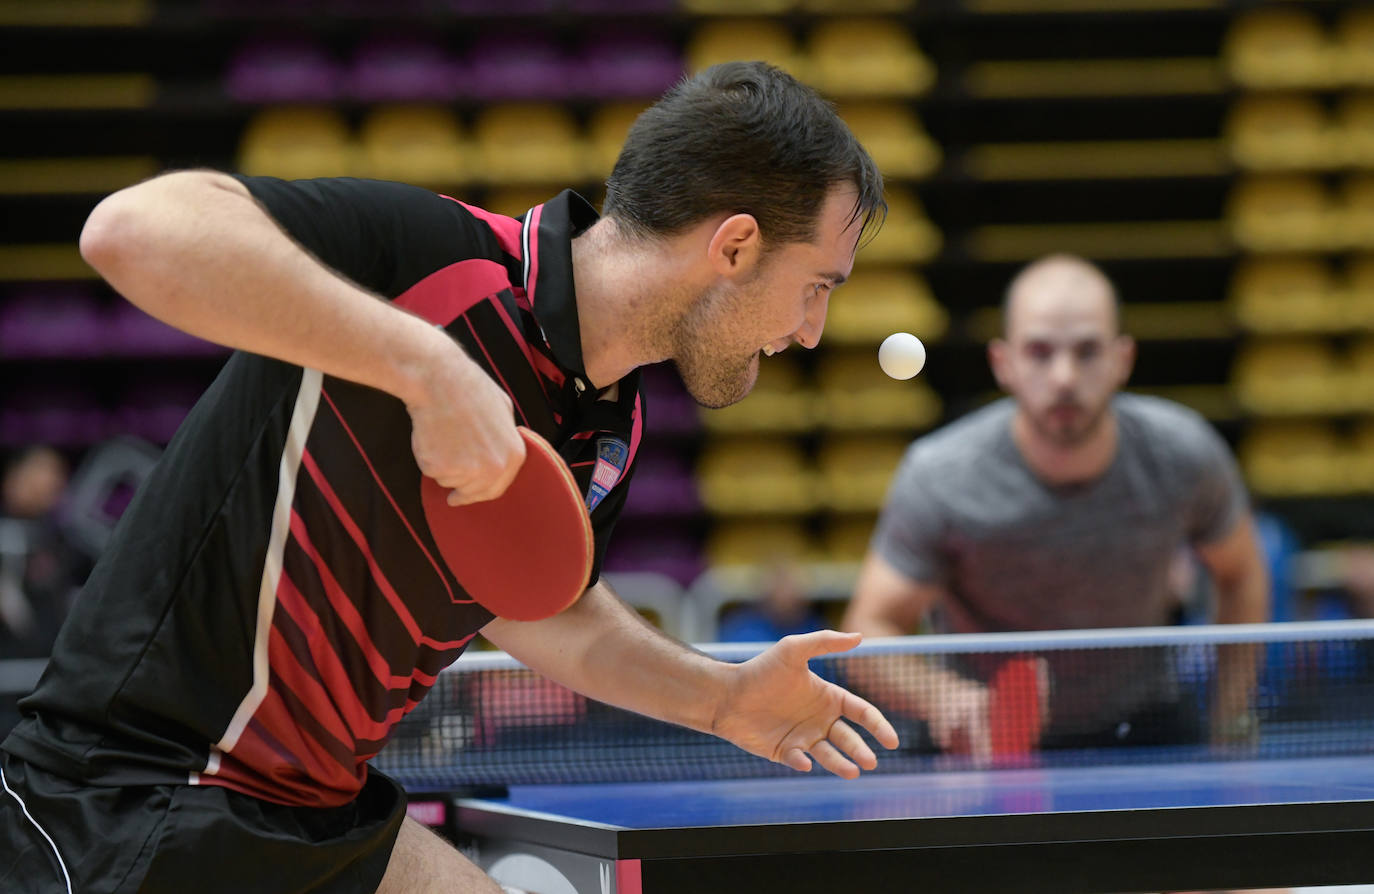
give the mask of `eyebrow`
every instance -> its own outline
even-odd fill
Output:
[[[825,273],[817,274],[822,278],[831,280],[834,285],[838,286],[846,282],[847,278],[845,275],[835,272],[830,273]]]

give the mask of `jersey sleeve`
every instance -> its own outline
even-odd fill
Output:
[[[290,181],[275,178],[236,176],[268,214],[295,241],[326,266],[360,286],[391,300],[430,274],[463,257],[477,257],[490,234],[462,205],[428,190],[400,183],[350,178],[330,178]]]
[[[1193,545],[1203,545],[1217,541],[1228,534],[1248,510],[1249,498],[1236,462],[1226,443],[1205,419],[1197,418],[1187,445],[1187,460],[1192,466],[1194,485],[1188,504],[1188,538]]]
[[[870,544],[870,549],[885,560],[896,570],[912,580],[923,583],[944,584],[947,580],[947,569],[941,557],[940,542],[945,526],[940,506],[924,482],[930,471],[924,468],[919,451],[914,447],[908,450],[893,479]]]

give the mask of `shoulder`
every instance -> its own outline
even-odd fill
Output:
[[[1113,406],[1118,415],[1124,437],[1129,438],[1151,452],[1159,453],[1163,459],[1173,462],[1207,463],[1228,452],[1225,444],[1216,430],[1199,412],[1175,402],[1154,396],[1124,393],[1115,397]]]
[[[1010,399],[1002,399],[976,410],[941,428],[914,441],[908,449],[904,464],[919,469],[925,473],[946,473],[973,467],[986,460],[989,451],[1007,437],[1014,407]]]

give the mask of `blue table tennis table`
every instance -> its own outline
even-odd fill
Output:
[[[451,822],[461,845],[501,881],[544,894],[677,894],[681,892],[792,892],[919,891],[1126,892],[1366,883],[1374,881],[1374,758],[1317,757],[1286,760],[1228,761],[873,775],[850,781],[812,775],[794,778],[691,782],[516,786],[502,798],[462,798],[451,802]]]

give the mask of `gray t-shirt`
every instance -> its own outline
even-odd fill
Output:
[[[897,472],[872,541],[876,551],[893,567],[914,580],[941,585],[951,597],[935,621],[943,633],[1140,626],[1168,623],[1172,603],[1167,580],[1170,561],[1183,544],[1203,545],[1227,535],[1246,510],[1247,496],[1230,450],[1205,420],[1188,408],[1157,398],[1121,393],[1112,401],[1119,430],[1118,451],[1107,471],[1095,481],[1064,487],[1045,484],[1031,472],[1010,434],[1015,403],[1005,398],[911,444]]]
[[[939,584],[949,594],[932,619],[936,630],[954,633],[1166,625],[1175,602],[1168,587],[1169,564],[1183,544],[1202,545],[1223,538],[1246,512],[1248,500],[1237,466],[1224,442],[1199,414],[1166,400],[1122,393],[1112,401],[1119,432],[1117,453],[1107,471],[1095,481],[1065,487],[1048,485],[1033,475],[1010,434],[1015,403],[1005,398],[913,443],[901,463],[873,538],[873,549],[897,570],[916,581]],[[1139,707],[1175,699],[1177,692],[1164,650],[1144,649],[1115,652],[1107,665],[1096,649],[1050,653],[1057,731],[1074,733],[1116,724]]]

